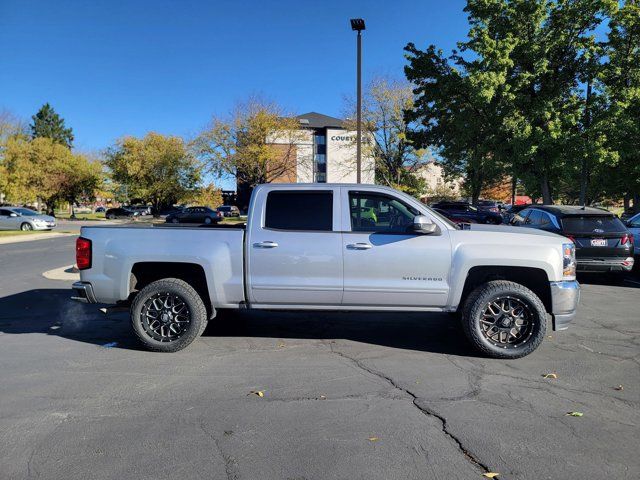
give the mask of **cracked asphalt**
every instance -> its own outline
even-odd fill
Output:
[[[582,277],[583,293],[578,317],[568,332],[552,332],[534,354],[514,362],[477,357],[466,343],[454,319],[448,315],[262,312],[221,315],[189,349],[172,355],[142,351],[130,332],[125,313],[100,314],[95,307],[69,302],[69,282],[44,279],[41,272],[73,263],[73,237],[0,246],[0,478],[5,479],[368,479],[474,479],[489,471],[500,473],[499,479],[640,479],[640,281],[613,282],[597,277]],[[571,411],[583,412],[583,417],[566,416]],[[557,379],[543,378],[545,373],[557,373]]]

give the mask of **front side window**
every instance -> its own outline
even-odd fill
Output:
[[[512,220],[512,223],[517,224],[522,224],[524,223],[526,218],[532,210],[528,209],[525,209],[520,212],[515,214]]]
[[[333,191],[310,192],[300,191],[270,191],[267,196],[265,220],[265,228],[305,231],[332,231],[333,223]]]
[[[417,210],[407,205],[394,197],[375,193],[355,192],[349,192],[349,199],[352,231],[386,233],[409,233],[412,227],[414,217],[420,213]]]
[[[24,208],[18,208],[14,210],[24,216],[34,216],[38,215],[38,213],[28,209]]]
[[[526,221],[526,224],[537,225],[541,224],[542,217],[542,213],[538,210],[532,210]]]

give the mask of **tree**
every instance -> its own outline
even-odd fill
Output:
[[[369,155],[374,157],[376,182],[382,184],[392,186],[418,197],[424,193],[425,187],[424,181],[412,173],[431,160],[428,149],[416,148],[407,135],[411,127],[406,120],[404,111],[413,108],[413,95],[411,83],[387,77],[376,77],[368,84],[363,97],[362,120],[365,139],[367,135],[375,141],[363,143],[363,157]],[[350,131],[357,130],[354,102],[348,98],[346,107],[348,120],[345,121],[345,128]]]
[[[406,112],[407,122],[415,122],[417,126],[408,133],[408,138],[416,148],[433,148],[439,157],[438,164],[442,166],[446,180],[463,177],[474,204],[478,201],[481,191],[497,179],[501,178],[503,169],[498,157],[503,142],[499,104],[500,100],[499,93],[504,88],[505,80],[504,75],[488,75],[486,63],[491,63],[487,57],[482,61],[468,62],[455,52],[447,59],[433,44],[424,51],[418,50],[412,43],[405,48],[410,65],[405,67],[405,75],[414,84],[415,106]]]
[[[166,136],[153,132],[140,139],[132,136],[124,137],[113,146],[107,150],[104,163],[110,172],[112,180],[125,187],[129,198],[140,198],[150,202],[157,209],[163,206],[172,205],[196,188],[201,177],[202,166],[190,152],[181,138],[174,136]]]
[[[544,203],[552,203],[554,194],[563,194],[566,185],[574,178],[587,147],[596,138],[589,136],[591,128],[584,86],[598,53],[593,33],[615,4],[615,0],[468,0],[465,10],[469,16],[470,28],[467,41],[458,44],[461,53],[454,51],[447,59],[432,45],[424,53],[411,44],[406,47],[410,64],[405,69],[408,79],[414,83],[418,99],[410,117],[420,121],[421,127],[414,135],[419,145],[435,145],[442,154],[445,171],[461,171],[474,198],[489,183],[511,175],[514,182],[524,184],[530,194],[543,197]]]
[[[10,140],[18,138],[26,139],[27,137],[25,123],[8,110],[2,109],[0,112],[0,201],[1,203],[8,187],[8,171],[5,165],[5,152],[7,144]]]
[[[597,177],[604,179],[604,193],[615,197],[618,195],[623,196],[627,209],[632,199],[634,208],[640,212],[640,3],[636,0],[627,0],[621,7],[614,10],[609,24],[610,28],[605,48],[608,60],[603,69],[602,82],[607,104],[605,113],[601,122],[609,145],[617,154],[615,161],[610,164],[599,165]]]
[[[2,165],[7,175],[6,194],[9,200],[22,203],[44,201],[50,209],[63,200],[72,204],[80,200],[88,200],[93,198],[96,189],[101,185],[102,179],[101,165],[97,162],[90,162],[86,156],[72,153],[70,149],[47,138],[37,138],[31,141],[19,137],[8,140],[4,152]]]
[[[246,186],[249,191],[258,184],[271,182],[295,173],[299,162],[296,156],[296,145],[305,138],[297,119],[283,113],[282,108],[275,104],[258,98],[250,98],[247,102],[239,103],[230,115],[225,117],[214,117],[209,125],[197,138],[194,143],[195,152],[204,162],[209,170],[218,176],[231,176],[236,178],[239,187]]]
[[[223,203],[222,191],[213,184],[208,184],[198,188],[185,197],[180,200],[197,205],[203,206],[207,206],[214,209],[222,205]]]
[[[33,122],[30,126],[32,138],[45,137],[50,138],[56,142],[71,148],[74,138],[73,133],[71,128],[67,128],[64,121],[47,102],[40,109],[32,118]]]

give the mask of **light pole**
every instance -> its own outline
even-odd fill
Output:
[[[362,129],[361,124],[362,120],[361,83],[361,33],[365,28],[365,23],[363,19],[351,19],[350,21],[352,30],[357,32],[357,153],[357,183],[361,184],[361,143]]]

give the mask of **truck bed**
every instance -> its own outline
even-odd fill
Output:
[[[81,271],[81,280],[93,283],[96,296],[106,303],[126,300],[130,292],[130,273],[136,263],[147,262],[189,263],[200,266],[205,273],[210,292],[220,307],[237,305],[244,300],[243,267],[244,226],[204,226],[188,224],[136,225],[129,225],[82,226],[81,236],[92,241],[92,268]]]

